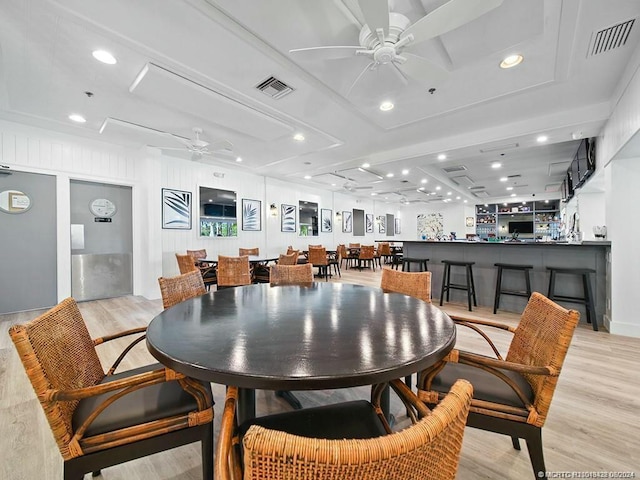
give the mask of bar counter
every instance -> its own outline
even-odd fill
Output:
[[[548,291],[549,274],[546,268],[551,266],[569,268],[590,268],[597,272],[590,276],[595,297],[595,307],[598,324],[602,326],[608,298],[607,273],[608,264],[607,259],[612,243],[608,241],[584,241],[580,243],[487,242],[449,241],[444,242],[409,240],[394,240],[395,243],[403,242],[403,255],[408,258],[429,258],[428,267],[432,274],[432,297],[439,302],[443,270],[442,260],[470,261],[475,262],[473,269],[478,305],[493,307],[497,270],[496,263],[528,264],[533,266],[531,273],[531,289],[547,295]],[[556,292],[564,295],[583,296],[581,277],[572,275],[562,275],[557,277]],[[508,295],[502,295],[499,309],[514,312],[522,312],[526,302],[525,298]],[[512,289],[524,290],[524,275],[517,271],[503,271],[503,285],[509,285]],[[452,282],[465,283],[464,269],[456,268],[451,271]],[[466,303],[466,291],[451,291],[450,301]],[[586,321],[584,305],[561,302],[565,307],[576,309],[581,312],[581,320]]]

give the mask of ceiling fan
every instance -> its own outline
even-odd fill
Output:
[[[500,6],[503,0],[450,0],[412,24],[408,18],[400,13],[390,12],[389,0],[357,0],[366,22],[360,31],[359,40],[360,46],[322,46],[293,49],[288,52],[295,54],[311,54],[320,53],[327,58],[343,58],[353,56],[364,56],[372,60],[356,78],[347,92],[347,97],[363,76],[380,68],[392,68],[405,84],[410,78],[428,86],[440,84],[448,75],[447,70],[425,58],[411,53],[412,46],[446,33],[467,23]]]
[[[164,135],[176,140],[184,145],[183,147],[156,147],[163,150],[182,151],[187,151],[191,153],[191,159],[196,161],[200,160],[204,156],[219,156],[223,157],[232,155],[232,151],[233,147],[232,143],[226,140],[222,140],[214,142],[208,142],[199,138],[203,131],[201,128],[195,127],[193,129],[194,134],[194,138],[189,139],[172,133],[163,132]]]
[[[359,186],[355,183],[351,181],[347,181],[343,186],[344,189],[350,192],[355,192],[359,190],[364,190],[371,189],[374,187],[372,186]]]

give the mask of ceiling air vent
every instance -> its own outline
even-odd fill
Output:
[[[621,47],[625,45],[635,21],[635,19],[629,20],[599,31],[592,34],[591,41],[587,56],[594,56]]]
[[[484,186],[473,186],[469,187],[469,190],[473,192],[474,191],[484,190],[487,188]]]
[[[466,166],[460,165],[458,166],[444,167],[443,170],[444,172],[448,173],[448,174],[457,172],[466,171],[467,170]]]
[[[475,185],[475,183],[470,177],[466,176],[455,176],[457,177],[452,177],[451,180],[455,183],[462,186],[463,185],[468,187],[471,186]]]
[[[264,93],[269,96],[275,99],[279,99],[288,94],[292,92],[294,89],[283,82],[272,76],[271,76],[256,86],[256,88]]]
[[[478,191],[480,192],[475,192],[472,194],[479,198],[484,198],[489,197],[489,193],[485,191]]]

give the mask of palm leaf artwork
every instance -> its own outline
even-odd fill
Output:
[[[327,217],[323,218],[323,231],[327,232],[331,232],[332,228],[332,223],[331,218],[325,218]]]
[[[190,229],[190,224],[191,192],[181,191],[177,190],[163,189],[163,228]]]
[[[373,233],[374,231],[374,225],[373,227],[374,221],[373,214],[367,214],[366,217],[366,232],[369,233]]]
[[[294,205],[290,205],[282,204],[281,209],[281,231],[286,232],[296,232],[296,208]]]
[[[352,232],[352,213],[350,212],[344,211],[343,214],[343,232],[348,233]]]
[[[332,232],[332,210],[330,209],[321,209],[321,231],[324,232]]]
[[[242,220],[242,226],[243,230],[248,231],[257,231],[261,230],[260,205],[260,201],[257,200],[243,199]]]

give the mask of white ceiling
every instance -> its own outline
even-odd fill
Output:
[[[0,116],[5,119],[134,147],[152,146],[178,148],[184,144],[164,132],[193,139],[193,126],[203,129],[202,139],[209,141],[227,140],[233,143],[233,155],[205,156],[201,161],[217,163],[296,182],[366,196],[377,193],[380,200],[419,202],[440,201],[444,198],[473,203],[505,200],[512,191],[520,198],[559,198],[559,185],[578,145],[571,135],[598,136],[638,59],[639,24],[633,26],[624,46],[590,56],[595,32],[640,16],[639,0],[504,0],[501,5],[467,24],[407,49],[449,73],[443,81],[404,80],[389,64],[365,73],[350,91],[350,87],[370,61],[363,56],[329,59],[328,50],[314,54],[290,53],[291,49],[319,46],[358,46],[358,35],[365,21],[357,0],[135,0],[1,0],[0,5]],[[442,0],[390,0],[391,11],[405,15],[412,24],[446,2]],[[272,75],[295,90],[278,100],[254,88]],[[90,53],[97,48],[107,49],[119,60],[115,66],[95,62]],[[525,62],[509,71],[497,67],[504,55],[522,53]],[[76,111],[88,119],[84,125],[73,124],[67,117]],[[396,108],[386,113],[377,108],[382,100],[392,100]],[[190,159],[192,155],[185,149],[162,152]],[[542,133],[550,138],[543,146],[535,141]],[[296,132],[306,136],[302,143],[292,139]],[[489,168],[497,160],[504,165],[499,171]],[[370,163],[369,173],[357,170],[365,162]],[[465,167],[456,173],[445,172],[454,167]],[[448,156],[443,162],[436,158],[441,152]],[[509,176],[509,182],[498,182],[500,176]],[[234,161],[235,154],[243,158],[242,164]]]

